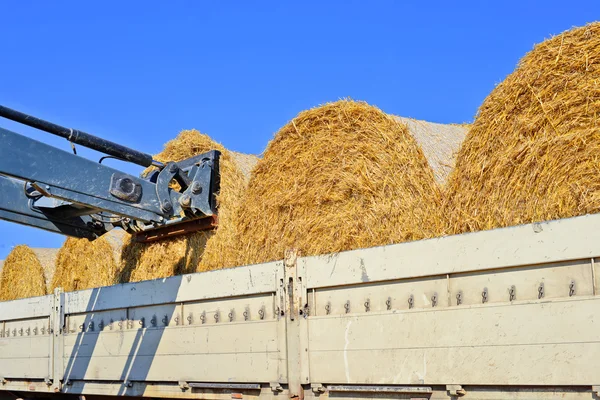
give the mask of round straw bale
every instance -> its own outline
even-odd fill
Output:
[[[0,277],[0,301],[5,301],[23,298],[47,295],[48,291],[46,276],[51,277],[57,252],[57,249],[34,249],[24,245],[18,245],[9,254],[4,263]]]
[[[237,258],[228,266],[256,263],[282,259],[287,249],[296,248],[304,255],[315,255],[426,238],[436,235],[443,226],[438,215],[440,192],[424,154],[405,125],[378,109],[363,102],[342,100],[302,112],[275,135],[254,170],[235,222],[238,235],[232,247]]]
[[[86,239],[68,238],[59,251],[56,264],[56,271],[51,286],[52,290],[59,287],[66,291],[74,291],[111,285],[117,283],[118,264],[124,239],[125,232],[119,229],[114,229],[93,242]]]
[[[203,255],[208,239],[212,236],[212,232],[197,232],[165,240],[149,243],[137,243],[129,237],[125,242],[122,254],[122,267],[119,277],[119,282],[134,282],[155,279],[196,272]]]
[[[198,232],[162,241],[144,244],[128,240],[122,254],[122,270],[120,276],[120,282],[148,280],[204,270],[223,265],[231,253],[225,249],[232,243],[236,228],[230,222],[246,185],[249,173],[256,161],[257,157],[228,151],[220,144],[196,130],[184,130],[174,139],[165,144],[164,150],[154,157],[161,162],[180,161],[211,150],[221,151],[220,164],[220,190],[217,196],[218,220],[218,229],[214,232]]]
[[[444,209],[449,219],[448,233],[453,234],[575,216],[600,211],[600,98],[600,23],[595,23],[560,34],[539,44],[521,59],[515,71],[493,90],[483,103],[457,158],[456,168],[452,173],[446,188]]]

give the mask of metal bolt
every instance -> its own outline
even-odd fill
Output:
[[[370,310],[370,299],[367,299],[364,304],[365,310],[367,312],[371,311]]]
[[[391,310],[392,306],[392,301],[391,297],[388,297],[387,301],[386,299],[386,306],[387,310]]]
[[[349,313],[350,311],[350,303],[348,300],[344,305],[344,306],[346,313]]]
[[[161,210],[166,213],[171,212],[173,209],[173,207],[170,201],[166,200],[165,200],[161,206]]]
[[[438,298],[437,293],[434,293],[431,298],[432,307],[436,307],[437,305]]]
[[[575,282],[576,281],[572,280],[569,285],[569,295],[570,297],[574,295],[575,295],[575,289],[576,287]]]
[[[544,286],[544,284],[545,283],[541,282],[538,288],[538,299],[540,299],[544,297],[545,293]]]
[[[171,164],[170,164],[169,168],[169,172],[172,173],[176,173],[179,169],[178,165],[174,163],[173,163]]]
[[[180,205],[184,207],[189,207],[191,204],[191,197],[188,195],[183,195],[179,200]]]
[[[192,193],[196,195],[201,193],[202,191],[202,187],[200,183],[196,181],[192,183]]]
[[[325,310],[327,315],[330,314],[331,310],[331,303],[328,302],[325,306]]]
[[[482,303],[486,303],[488,300],[488,289],[486,288],[484,288],[482,292]]]
[[[414,296],[411,294],[408,299],[408,303],[409,309],[412,309],[414,306]]]

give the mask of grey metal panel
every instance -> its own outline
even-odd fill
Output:
[[[68,365],[65,377],[70,380],[112,380],[155,381],[250,382],[269,382],[278,380],[279,350],[277,340],[277,321],[227,323],[206,326],[200,325],[181,327],[154,328],[83,333],[79,335],[69,335],[65,337],[65,365]],[[86,345],[93,342],[93,346]]]
[[[22,337],[0,338],[0,377],[9,378],[34,379],[43,379],[49,376],[48,368],[50,356],[49,352],[50,336],[36,336],[32,337]]]
[[[345,316],[314,317],[309,319],[311,378],[313,382],[365,384],[436,384],[569,385],[585,385],[600,381],[600,299],[595,297],[516,304],[482,305],[411,311],[375,313]]]
[[[178,276],[150,281],[139,282],[66,293],[65,313],[70,314],[140,306],[156,304],[164,304],[197,300],[273,292],[277,290],[276,273],[282,262],[268,263],[222,270]]]
[[[572,218],[439,238],[407,243],[356,250],[328,255],[302,258],[297,261],[305,264],[309,288],[326,287],[347,284],[426,276],[537,264],[596,257],[600,255],[597,237],[600,232],[600,214],[596,214]]]
[[[53,299],[52,294],[47,296],[20,299],[6,302],[0,302],[0,321],[5,321],[41,317],[50,315]]]

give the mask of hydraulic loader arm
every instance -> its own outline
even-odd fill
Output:
[[[143,233],[140,237],[145,240],[160,238],[194,230],[213,228],[216,213],[215,196],[219,188],[219,152],[214,150],[180,162],[163,164],[154,160],[148,155],[76,130],[65,128],[0,106],[0,115],[49,132],[123,160],[146,166],[154,165],[157,169],[147,178],[139,178],[4,129],[0,128],[0,219],[6,220],[75,237],[93,239],[118,226],[132,233]],[[165,229],[169,233],[148,235],[148,231]],[[172,229],[174,225],[185,223],[186,229],[182,230]],[[171,181],[178,181],[180,189],[176,190],[171,187]]]

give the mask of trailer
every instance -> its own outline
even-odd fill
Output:
[[[52,295],[0,303],[0,395],[1,399],[123,396],[165,398],[270,400],[296,398],[353,400],[366,398],[415,399],[598,399],[600,390],[600,272],[598,267],[600,214],[313,257],[302,257],[292,250],[281,261],[66,293],[57,289]]]

